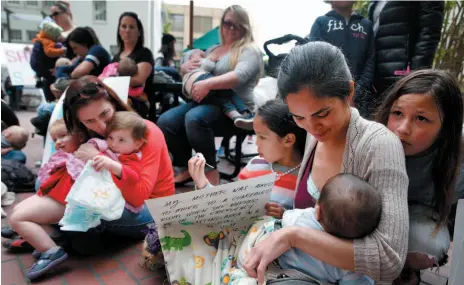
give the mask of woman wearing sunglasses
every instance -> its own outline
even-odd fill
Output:
[[[70,5],[68,1],[56,1],[50,8],[50,18],[54,20],[63,30],[62,36],[65,38],[73,31],[75,27],[72,20],[72,14],[70,10]]]
[[[207,172],[208,180],[216,186],[219,182],[219,173],[216,168],[215,149],[214,137],[223,135],[231,131],[234,127],[233,121],[226,117],[219,106],[208,104],[198,104],[212,91],[223,90],[227,92],[234,91],[244,102],[248,110],[252,111],[254,107],[253,96],[253,90],[259,79],[263,66],[259,50],[253,43],[253,37],[248,14],[240,5],[234,5],[227,8],[222,16],[220,28],[221,44],[207,50],[206,55],[215,66],[212,73],[214,77],[199,81],[195,81],[192,88],[193,92],[192,97],[193,101],[169,110],[160,117],[157,123],[163,132],[170,151],[174,158],[173,164],[183,169],[175,178],[176,183],[184,183],[192,179],[187,169],[187,165],[192,153],[192,147],[195,151],[203,154],[208,164],[215,168]],[[192,59],[181,66],[181,72],[185,74],[199,67],[199,59]]]
[[[84,76],[69,85],[63,105],[63,113],[67,129],[71,132],[80,132],[88,139],[98,137],[104,137],[108,125],[117,111],[134,111],[124,103],[123,103],[115,93],[95,76]],[[165,140],[160,129],[152,122],[145,120],[148,131],[146,142],[141,148],[141,168],[140,179],[137,184],[127,188],[121,187],[121,192],[126,202],[135,208],[143,206],[145,200],[160,197],[174,195],[174,185],[173,172]],[[96,251],[104,249],[104,243],[97,242],[101,232],[107,233],[113,240],[115,236],[137,239],[143,239],[145,235],[142,230],[146,229],[147,224],[154,222],[147,208],[143,207],[138,213],[125,209],[121,219],[109,222],[104,222],[97,229],[81,234],[74,234],[72,245],[75,250],[83,254],[92,254]],[[91,144],[83,143],[74,155],[85,162],[92,159],[100,152]]]

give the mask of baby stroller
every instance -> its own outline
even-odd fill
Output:
[[[287,54],[283,53],[283,54],[274,55],[268,48],[269,45],[274,44],[281,45],[290,42],[294,39],[296,41],[295,45],[302,45],[308,42],[308,40],[292,34],[288,34],[281,37],[269,40],[265,42],[263,47],[266,53],[269,58],[268,64],[266,65],[265,70],[267,75],[272,77],[277,78],[281,62],[283,61]]]

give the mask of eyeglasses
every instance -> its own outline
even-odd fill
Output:
[[[222,26],[229,30],[238,30],[240,26],[241,25],[236,24],[231,21],[227,20],[225,20],[222,22]]]
[[[74,94],[66,97],[71,98],[67,105],[71,106],[82,101],[85,101],[91,98],[95,98],[95,99],[109,96],[108,92],[106,90],[100,83],[96,82],[91,82],[82,87],[80,91],[76,91],[71,93]]]
[[[51,13],[49,16],[52,18],[54,18],[59,15],[65,12],[54,11],[56,12]]]

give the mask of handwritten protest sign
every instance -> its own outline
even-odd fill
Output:
[[[21,85],[36,85],[35,73],[32,69],[30,65],[30,61],[32,48],[32,45],[1,43],[2,54],[1,59],[2,57],[1,63],[6,65],[9,74],[11,79],[12,85],[16,86]]]
[[[249,221],[265,215],[264,205],[270,200],[271,194],[275,179],[275,174],[272,174],[264,176],[222,185],[213,188],[185,193],[167,197],[148,200],[145,202],[158,228],[180,223],[198,223],[208,225],[228,226],[233,227],[243,222]]]

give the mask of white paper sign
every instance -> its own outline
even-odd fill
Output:
[[[275,179],[275,174],[270,174],[261,177],[239,181],[210,188],[176,195],[167,197],[148,200],[145,202],[158,228],[167,226],[178,223],[198,223],[208,225],[228,226],[233,227],[240,224],[264,216],[265,212],[264,208],[265,204],[269,202]]]
[[[31,85],[35,86],[36,82],[35,73],[32,69],[30,65],[30,61],[32,50],[32,45],[17,44],[5,43],[1,43],[2,54],[1,56],[2,60],[2,64],[5,64],[8,70],[11,79],[12,85],[16,86],[21,85]]]

